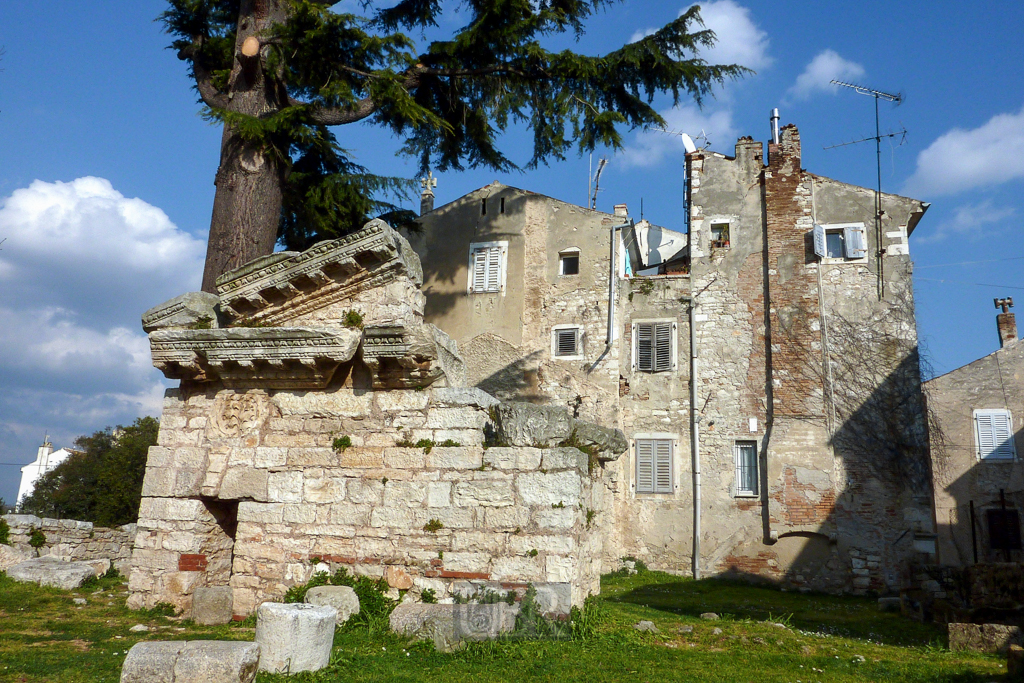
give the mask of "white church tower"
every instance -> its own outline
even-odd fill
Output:
[[[71,455],[71,451],[64,448],[54,452],[52,445],[47,439],[38,449],[36,460],[21,468],[22,475],[17,498],[17,504],[20,505],[23,500],[32,493],[36,482],[42,475],[53,469]]]

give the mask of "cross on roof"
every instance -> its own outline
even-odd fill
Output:
[[[432,188],[437,187],[437,179],[433,177],[432,172],[428,170],[428,173],[426,177],[420,179],[421,186],[423,189],[424,193],[432,193]]]

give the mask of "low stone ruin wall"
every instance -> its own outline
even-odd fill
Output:
[[[130,584],[132,608],[168,601],[188,611],[195,588],[228,584],[233,589],[234,615],[247,615],[263,602],[280,600],[289,587],[308,581],[318,560],[363,575],[385,578],[396,589],[433,590],[441,602],[484,589],[524,589],[529,582],[540,588],[549,611],[565,613],[599,588],[601,542],[596,519],[604,486],[592,486],[588,456],[574,447],[483,447],[495,398],[475,389],[357,391],[345,386],[323,392],[277,391],[168,391],[158,445],[150,450]]]
[[[15,549],[35,556],[37,550],[30,545],[30,536],[34,529],[42,530],[47,542],[39,550],[39,555],[51,555],[64,560],[95,563],[99,569],[104,561],[108,561],[126,576],[130,568],[130,560],[135,539],[136,525],[130,524],[115,528],[95,527],[93,523],[73,520],[42,518],[32,515],[10,515],[3,516],[10,527],[11,546]]]

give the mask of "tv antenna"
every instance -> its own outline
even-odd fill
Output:
[[[881,221],[883,213],[881,199],[881,158],[880,143],[883,138],[891,138],[901,134],[905,138],[907,132],[904,127],[901,131],[884,135],[880,134],[879,101],[884,100],[898,105],[902,103],[904,98],[900,92],[895,94],[837,80],[831,80],[830,84],[849,88],[862,95],[873,97],[875,101],[875,113],[876,135],[845,143],[841,143],[824,149],[829,149],[872,140],[876,141],[876,157],[877,185],[875,203],[876,240],[878,263],[878,295],[880,302],[884,297],[884,270],[883,259],[886,251],[882,248],[882,236]]]
[[[590,182],[588,182],[588,201],[590,210],[596,210],[597,195],[599,191],[599,183],[601,175],[608,162],[606,156],[599,159],[597,171],[590,176]],[[591,156],[591,170],[592,168],[592,154]]]

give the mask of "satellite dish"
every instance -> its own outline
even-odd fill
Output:
[[[687,134],[683,133],[681,136],[684,147],[687,154],[692,153],[698,151],[692,139]]]

